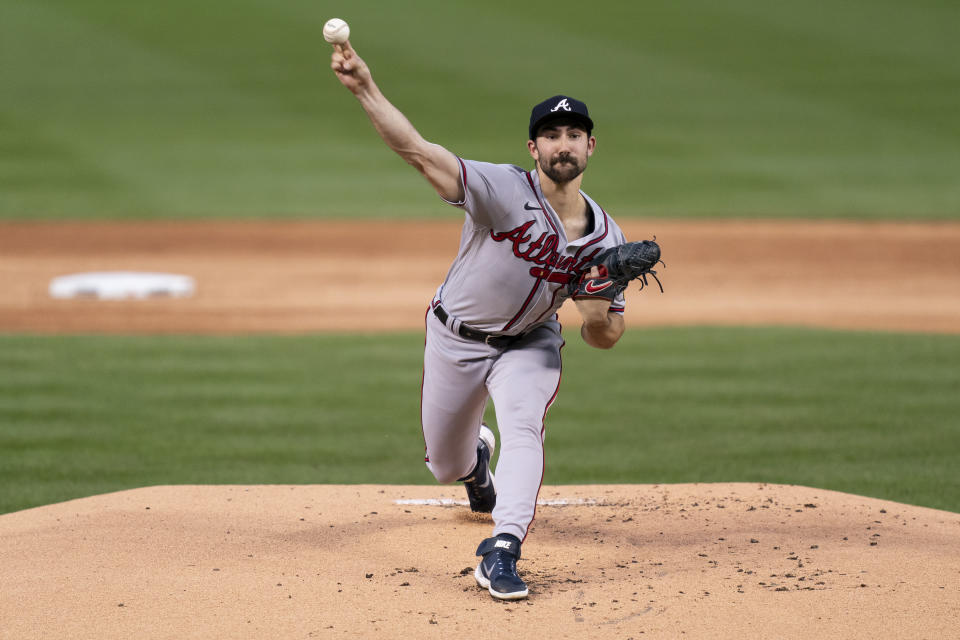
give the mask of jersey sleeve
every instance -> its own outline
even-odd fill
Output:
[[[523,170],[511,165],[502,165],[457,158],[460,165],[460,177],[464,192],[464,199],[460,202],[454,202],[444,199],[447,203],[465,210],[475,223],[492,228],[500,228],[501,224],[508,216],[507,207],[514,197]]]
[[[617,295],[617,296],[612,302],[609,308],[609,311],[615,313],[624,314],[625,310],[625,298],[622,292]]]

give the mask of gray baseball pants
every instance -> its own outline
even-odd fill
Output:
[[[499,456],[495,471],[497,500],[493,513],[494,535],[509,533],[523,540],[535,513],[536,502],[544,471],[544,418],[558,391],[561,373],[561,349],[564,343],[558,321],[548,321],[503,350],[460,337],[428,311],[427,315],[421,411],[427,466],[440,483],[451,483],[468,475],[476,465],[479,430],[488,398],[493,400],[499,434]]]

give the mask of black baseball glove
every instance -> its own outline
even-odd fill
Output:
[[[604,250],[594,257],[583,269],[580,276],[572,279],[567,286],[567,295],[575,299],[588,298],[600,298],[612,301],[623,291],[632,280],[639,279],[641,290],[647,283],[647,275],[652,275],[663,293],[663,288],[653,269],[660,262],[660,246],[653,239],[636,242],[630,242]]]

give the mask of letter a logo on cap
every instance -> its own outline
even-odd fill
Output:
[[[550,112],[556,112],[561,108],[567,112],[571,111],[571,107],[568,103],[566,98],[563,98]]]

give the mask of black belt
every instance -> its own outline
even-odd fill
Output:
[[[523,337],[523,334],[514,336],[508,335],[499,335],[485,332],[471,328],[460,322],[457,333],[462,337],[466,339],[483,343],[496,348],[504,348]],[[433,311],[437,318],[446,326],[449,317],[448,313],[439,304],[433,307]]]

